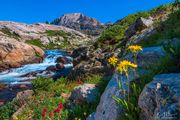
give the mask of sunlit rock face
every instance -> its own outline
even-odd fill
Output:
[[[150,120],[167,119],[178,120],[180,117],[179,113],[180,97],[179,93],[180,91],[180,74],[162,74],[155,76],[151,82],[145,86],[139,98],[139,103],[138,101],[139,106],[142,110],[140,117],[143,120]]]
[[[27,43],[20,42],[14,39],[4,35],[5,36],[0,36],[0,67],[0,71],[2,71],[2,70],[15,67],[19,67],[24,64],[31,63],[37,63],[42,61],[44,56],[44,52],[41,48],[31,45],[25,44]]]
[[[65,26],[69,28],[75,29],[76,30],[81,31],[86,34],[93,35],[99,35],[106,27],[106,25],[104,25],[95,19],[84,15],[85,14],[79,13],[73,13],[69,14],[66,14],[64,15],[59,18],[56,19],[51,23],[57,25]]]

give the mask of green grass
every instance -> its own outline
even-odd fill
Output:
[[[117,47],[118,46],[123,47],[123,43],[121,46],[121,44],[123,41],[128,39],[125,35],[125,33],[129,26],[133,23],[140,17],[148,18],[150,16],[157,16],[162,14],[163,11],[163,13],[167,13],[171,12],[173,13],[169,20],[167,20],[168,22],[163,23],[162,27],[163,25],[167,26],[164,28],[169,31],[165,32],[163,33],[160,31],[142,42],[143,43],[139,43],[140,45],[147,46],[158,44],[160,44],[161,40],[163,41],[164,39],[164,36],[166,36],[165,38],[169,38],[178,37],[178,39],[180,35],[179,34],[180,30],[179,25],[179,18],[180,20],[178,13],[180,11],[178,11],[174,13],[173,11],[176,11],[178,8],[172,5],[174,4],[171,3],[169,4],[160,6],[151,10],[143,12],[139,12],[135,14],[131,14],[122,19],[117,22],[112,26],[103,32],[102,33],[98,39],[94,44],[95,47],[109,48],[112,49]],[[111,44],[107,45],[107,42],[104,41],[112,41],[110,40],[115,40],[114,44]],[[159,26],[161,23],[161,22],[157,20],[155,23]],[[168,29],[169,28],[171,29]],[[111,46],[113,47],[110,47]]]
[[[67,33],[63,31],[53,30],[48,30],[44,33],[46,34],[47,34],[47,35],[52,37],[53,36],[60,36],[64,38],[64,41],[60,44],[58,44],[51,42],[50,43],[46,45],[42,44],[42,42],[38,39],[27,40],[26,43],[31,44],[37,46],[41,48],[50,49],[61,49],[70,48],[72,47],[68,41],[68,36],[70,36],[70,33]]]
[[[180,38],[180,10],[176,10],[178,11],[172,13],[172,14],[169,15],[169,19],[164,22],[160,24],[159,23],[159,28],[160,30],[156,33],[147,38],[147,39],[140,42],[138,44],[144,47],[155,46],[161,45],[165,42],[166,42],[171,39],[176,38]]]
[[[10,37],[14,38],[18,40],[19,40],[20,36],[16,33],[12,31],[7,28],[4,28],[0,29],[1,32],[9,36]]]
[[[136,18],[142,17],[146,18],[151,15],[147,12],[138,12],[140,13],[132,14],[131,14],[121,20],[114,24],[114,25],[103,32],[102,33],[98,39],[98,41],[94,44],[100,44],[102,48],[104,46],[103,43],[105,41],[115,40],[116,41],[115,44],[119,42],[121,42],[121,40],[126,38],[125,33],[125,32],[129,26],[130,25],[136,21],[138,19]]]
[[[101,75],[94,75],[87,77],[87,79],[85,81],[85,83],[94,84],[96,84],[99,88],[100,95],[103,93],[106,86],[111,78],[111,76],[104,76],[104,77]]]
[[[171,12],[172,8],[172,3],[169,4],[161,5],[156,8],[153,8],[153,9],[149,11],[152,16],[154,16],[160,14],[162,13],[160,12]]]
[[[39,39],[33,39],[31,40],[27,40],[26,43],[37,46],[43,48],[41,47],[45,47],[41,42]]]
[[[60,78],[59,80],[55,81],[51,78],[45,78],[39,77],[41,78],[38,78],[32,81],[33,89],[36,93],[40,92],[45,91],[48,93],[50,93],[57,96],[61,95],[61,93],[68,93],[74,88],[69,87],[65,87],[69,84],[73,84],[70,82],[68,82],[66,78]]]
[[[145,40],[143,40],[138,43],[137,44],[144,47],[157,46],[161,44],[163,44],[161,43],[165,40],[162,39],[162,33],[157,32],[157,33],[154,34],[149,37]]]
[[[120,20],[114,24],[114,25],[103,32],[99,38],[98,41],[101,42],[108,40],[115,40],[117,42],[121,41],[121,40],[126,38],[125,33],[125,32],[131,24],[135,22],[138,19],[136,18],[142,17],[146,18],[150,16],[151,15],[147,12],[139,12],[135,14],[131,14],[121,20]]]
[[[62,44],[60,45],[55,44],[53,43],[49,43],[46,47],[50,49],[59,48],[71,48],[72,47],[68,41],[68,36],[72,36],[71,35],[70,33],[63,32],[65,31],[57,30],[48,30],[44,33],[47,34],[49,36],[60,36],[64,38],[64,40]]]
[[[47,34],[49,36],[62,36],[64,38],[68,38],[66,37],[70,35],[70,33],[67,33],[63,31],[57,30],[48,30],[44,33]]]
[[[10,102],[5,105],[1,107],[0,108],[0,120],[9,120],[11,116],[15,111],[14,107],[13,102]]]
[[[94,112],[99,102],[101,94],[102,94],[107,84],[110,77],[104,77],[101,75],[92,75],[85,79],[80,83],[82,84],[84,83],[95,84],[97,85],[99,89],[99,93],[97,94],[97,98],[95,102],[90,104],[91,103],[84,103],[80,105],[70,104],[72,103],[68,100],[62,97],[61,96],[62,93],[69,94],[76,87],[80,85],[80,84],[75,81],[69,81],[65,78],[61,78],[58,80],[54,81],[54,80],[50,78],[46,78],[42,77],[35,79],[32,81],[33,89],[35,92],[32,99],[29,100],[28,104],[23,111],[21,115],[18,116],[19,119],[25,120],[32,112],[33,110],[34,119],[42,120],[41,112],[42,112],[44,107],[47,107],[48,111],[48,112],[52,111],[56,108],[59,103],[63,103],[64,107],[62,112],[60,116],[61,116],[60,120],[74,119],[77,118],[85,119],[90,113]],[[59,117],[56,114],[53,120],[55,120]],[[85,112],[88,115],[84,115]]]
[[[62,49],[71,47],[67,40],[65,38],[65,40],[62,44],[58,45],[60,44],[56,44],[51,42],[50,43],[46,45],[42,44],[42,42],[38,39],[34,39],[30,40],[27,40],[26,43],[29,44],[37,46],[41,48],[48,49]]]

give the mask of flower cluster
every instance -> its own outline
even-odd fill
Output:
[[[115,66],[118,61],[118,58],[114,56],[113,56],[108,59],[108,63],[114,66]]]
[[[61,102],[58,107],[52,112],[54,113],[58,113],[58,115],[63,108],[63,104]]]
[[[116,70],[117,70],[122,74],[124,73],[122,72],[127,73],[129,68],[137,68],[137,65],[133,63],[129,62],[131,61],[123,60],[125,61],[122,61],[117,65]]]
[[[84,83],[80,81],[70,84],[69,83],[66,87],[68,88],[72,88],[78,85],[80,85]]]
[[[43,112],[41,114],[44,119],[46,116],[47,110],[46,106],[43,110]]]
[[[132,45],[127,48],[127,49],[131,51],[132,53],[136,53],[141,50],[142,51],[143,50],[141,46],[136,45]]]
[[[108,61],[109,64],[114,66],[116,71],[118,71],[121,75],[123,74],[127,75],[126,76],[128,80],[128,74],[130,69],[134,69],[138,67],[138,65],[127,60],[120,61],[117,57],[113,56],[109,58]],[[137,58],[137,52],[143,49],[141,48],[143,47],[136,45],[132,45],[130,46],[126,49],[131,51],[129,52],[132,52]],[[118,88],[122,87],[121,86],[120,79],[119,81],[116,77],[116,79],[118,83]],[[128,84],[128,88],[129,90],[129,86]]]
[[[52,118],[54,114],[58,113],[58,116],[60,116],[60,113],[63,108],[63,104],[61,102],[58,107],[54,109],[54,111],[49,112],[49,118],[51,119]],[[43,119],[47,118],[46,117],[47,112],[47,108],[45,107],[42,112],[41,114]]]
[[[77,82],[75,82],[75,84],[80,85],[83,83],[80,81]]]

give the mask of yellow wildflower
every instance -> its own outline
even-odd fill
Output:
[[[141,50],[142,52],[142,46],[134,45],[132,45],[127,48],[127,49],[131,51],[132,53],[136,53]]]
[[[114,56],[113,56],[109,58],[108,61],[109,64],[114,65],[118,62],[118,58]]]
[[[129,68],[129,67],[133,68],[137,68],[137,64],[132,63],[129,61],[125,60],[121,62],[117,65],[116,70],[120,71],[121,75],[123,72],[126,73],[126,76]]]
[[[12,116],[12,120],[18,120],[18,117],[16,116]]]
[[[86,114],[88,113],[84,112],[84,116],[88,115]]]

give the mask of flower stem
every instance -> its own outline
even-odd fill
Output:
[[[128,73],[126,73],[127,82],[128,86],[128,103],[129,101],[130,95],[129,97],[130,89],[130,84],[129,86],[130,83],[128,75]]]

